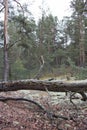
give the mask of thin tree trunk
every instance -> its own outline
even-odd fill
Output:
[[[7,31],[8,25],[8,0],[4,0],[5,7],[4,18],[4,76],[3,77],[4,81],[7,81],[8,80],[9,70],[9,66],[8,55],[8,51],[7,47],[8,43],[8,29]]]
[[[84,31],[84,27],[83,16],[81,15],[79,15],[79,19],[80,31],[80,40],[79,44],[80,52],[80,66],[83,67],[85,66],[85,54],[84,41],[84,36],[85,32]]]

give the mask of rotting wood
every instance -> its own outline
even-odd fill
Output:
[[[29,80],[25,80],[9,81],[5,82],[4,80],[4,82],[0,82],[0,92],[14,91],[23,90],[33,90],[46,91],[47,88],[48,91],[59,92],[73,92],[78,93],[84,98],[81,100],[86,101],[87,99],[87,97],[85,93],[83,93],[87,91],[87,80],[75,81],[72,82],[68,81],[70,82],[64,81],[59,81],[55,80],[49,81],[44,80],[28,79]]]
[[[25,90],[36,90],[45,91],[47,87],[48,91],[61,92],[70,92],[68,91],[75,92],[86,92],[87,90],[87,80],[79,81],[68,82],[66,81],[59,81],[55,80],[54,82],[54,80],[50,81],[40,80],[33,79],[30,79],[26,80],[20,80],[14,81],[0,82],[0,92],[6,91],[10,91]]]

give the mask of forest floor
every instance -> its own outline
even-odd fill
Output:
[[[55,118],[48,114],[44,112],[36,105],[32,103],[19,101],[8,101],[4,102],[0,101],[0,130],[87,130],[87,101],[83,102],[83,100],[82,102],[79,95],[76,96],[77,99],[73,99],[74,105],[70,102],[69,97],[70,96],[65,96],[65,94],[57,93],[51,93],[35,91],[21,91],[17,92],[12,92],[0,93],[0,96],[9,97],[16,97],[14,98],[20,97],[30,99],[34,101],[38,102],[44,106],[48,112],[56,113],[54,114],[68,118],[68,120],[66,120],[62,118]]]

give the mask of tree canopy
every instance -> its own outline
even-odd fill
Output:
[[[71,9],[72,7],[72,13],[70,17],[65,17],[61,20],[60,20],[55,16],[53,16],[50,12],[46,14],[43,8],[42,17],[38,19],[37,23],[29,10],[29,5],[24,5],[22,6],[19,2],[14,0],[14,1],[16,5],[15,7],[12,2],[8,0],[8,30],[7,28],[8,34],[8,42],[5,50],[7,50],[8,56],[9,66],[8,75],[8,79],[18,79],[33,78],[38,72],[42,64],[41,57],[42,55],[45,63],[43,68],[42,77],[44,77],[44,75],[56,75],[56,76],[69,74],[69,73],[79,79],[82,78],[86,78],[87,66],[86,68],[87,61],[86,59],[87,55],[86,49],[87,47],[86,43],[87,41],[86,33],[87,35],[87,17],[86,13],[87,13],[86,7],[87,5],[86,1],[80,0],[72,0],[70,6]],[[4,27],[3,20],[1,20],[0,23],[0,62],[0,78],[2,81],[3,77],[3,70],[6,70],[5,65],[4,67],[3,56],[4,55],[3,48],[5,47],[3,43],[4,39]],[[0,13],[4,13],[5,6],[3,4],[3,0],[0,3]]]

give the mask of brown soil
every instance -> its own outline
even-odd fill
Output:
[[[48,111],[52,111],[54,113],[58,115],[61,115],[65,117],[68,117],[68,120],[66,120],[59,118],[54,118],[49,115],[45,113],[37,106],[31,103],[24,102],[20,101],[14,101],[0,102],[0,130],[87,130],[87,102],[82,102],[81,104],[77,105],[78,109],[78,111],[72,104],[68,103],[67,102],[54,104],[54,105],[50,103],[48,98],[47,98],[45,94],[45,97],[43,96],[39,98],[35,98],[34,96],[33,100],[36,101],[40,102]],[[24,95],[17,92],[13,93],[8,92],[7,94],[3,93],[2,92],[1,96],[19,97],[23,97]],[[70,117],[74,118],[72,119],[74,120],[70,120]]]

